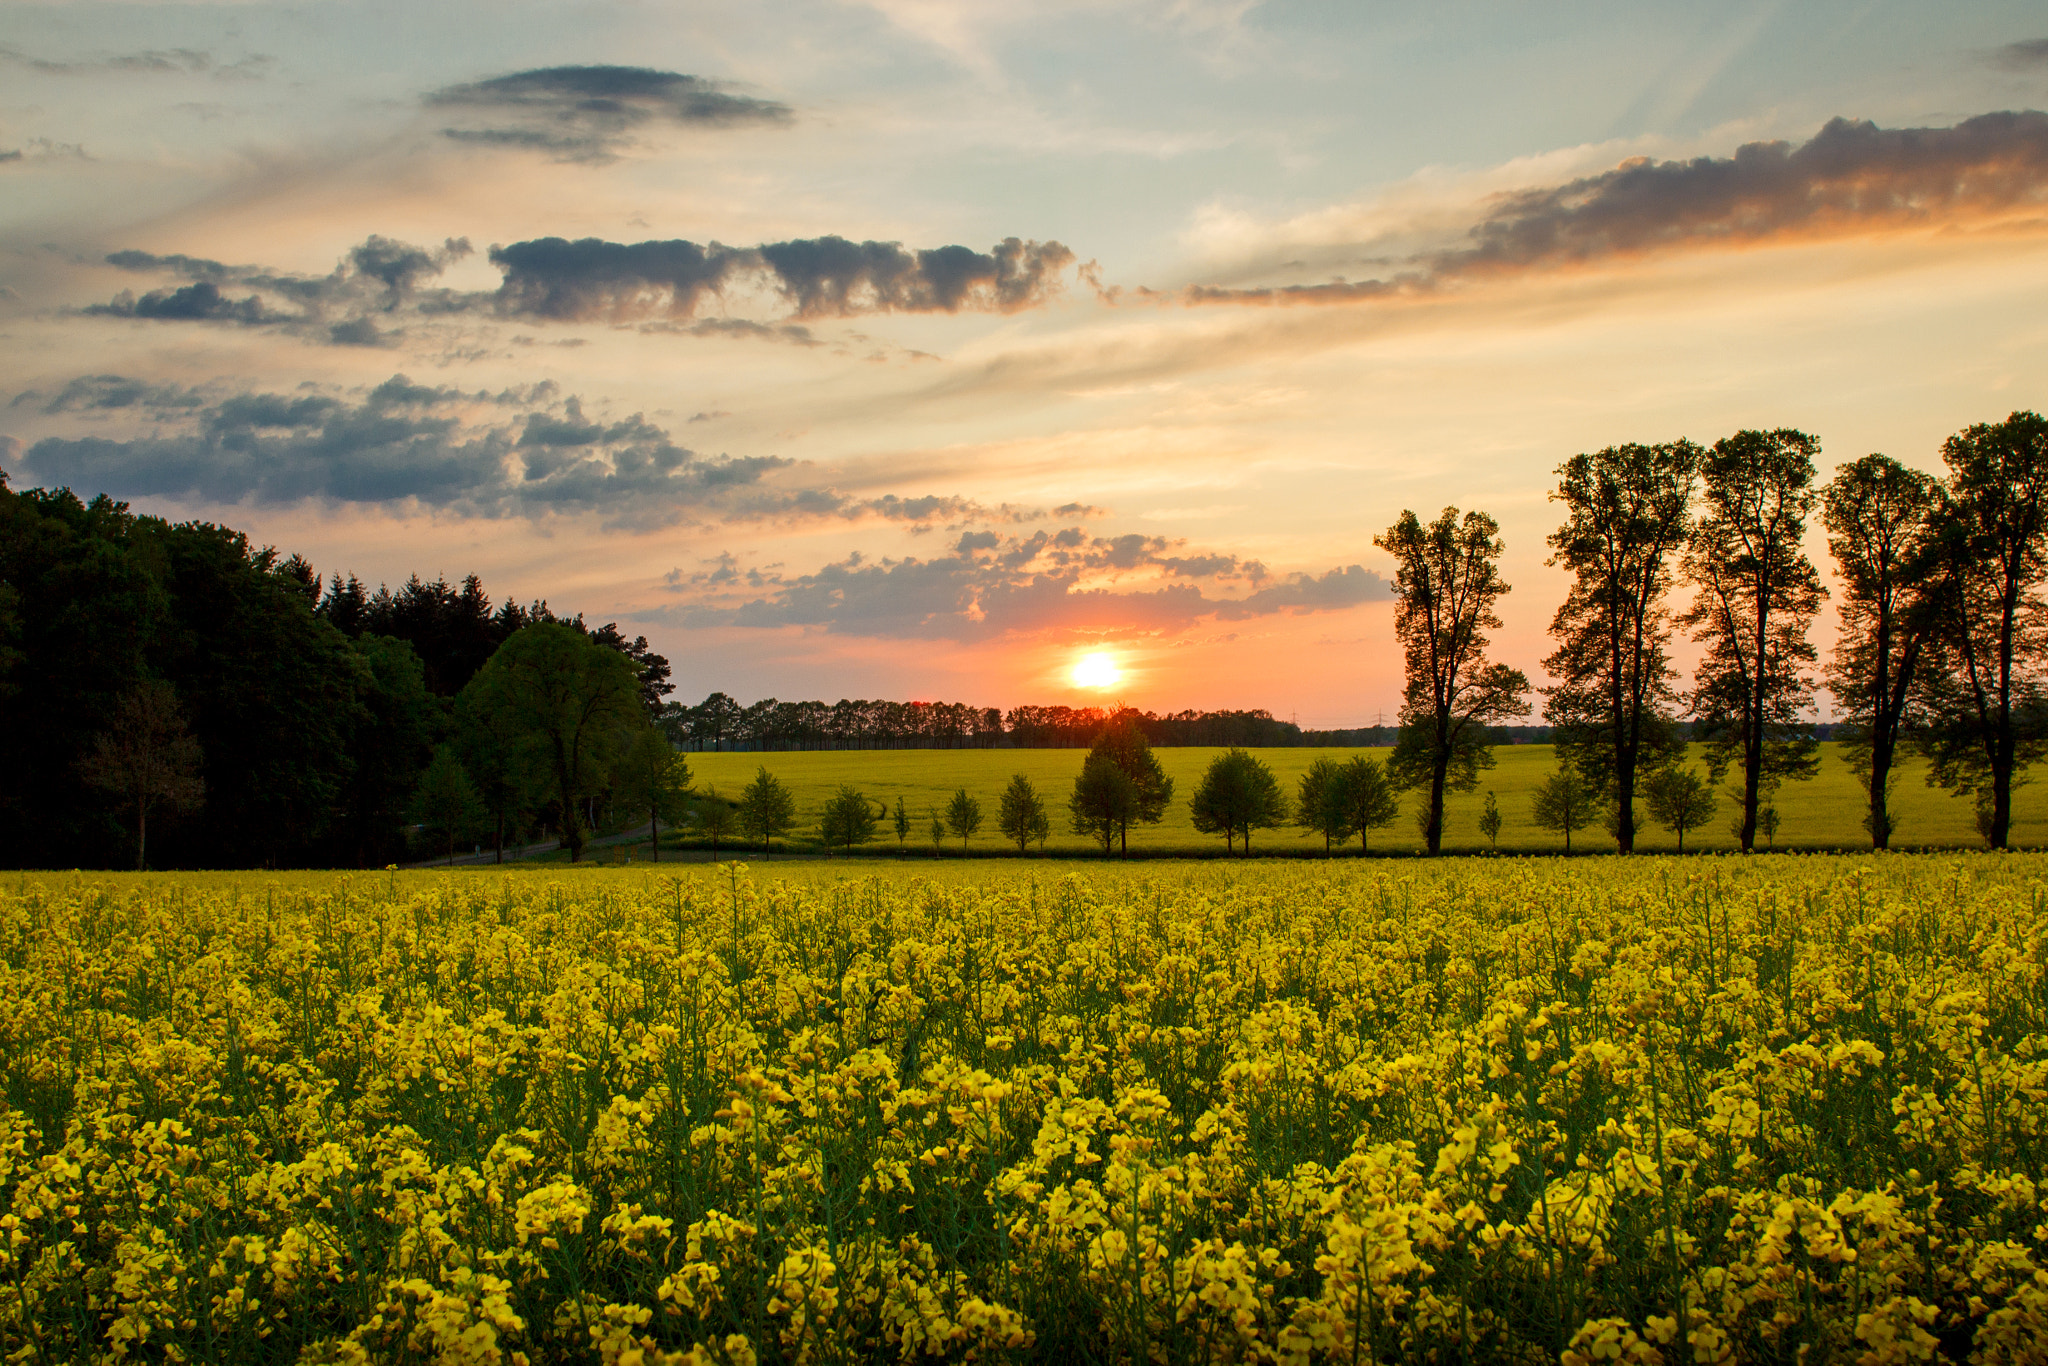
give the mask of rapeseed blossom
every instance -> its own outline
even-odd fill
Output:
[[[2048,1350],[2048,859],[2024,855],[1363,866],[992,874],[982,886],[713,870],[350,877],[25,878],[1,895],[0,1348],[10,1361],[775,1363],[886,1359],[1180,1362],[2043,1362]]]

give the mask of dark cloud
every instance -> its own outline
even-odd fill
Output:
[[[1073,255],[1063,244],[1009,239],[984,253],[957,246],[911,251],[893,243],[856,243],[834,237],[739,248],[677,240],[632,243],[544,238],[491,247],[488,258],[504,275],[496,291],[462,292],[434,286],[449,266],[472,252],[468,239],[451,238],[435,249],[374,235],[351,249],[328,275],[298,275],[191,255],[122,250],[105,256],[106,264],[130,273],[166,275],[189,282],[88,306],[85,314],[173,321],[206,321],[278,328],[314,341],[343,345],[388,345],[398,336],[397,320],[479,315],[561,322],[605,322],[696,336],[759,339],[808,347],[825,344],[804,323],[697,315],[709,300],[736,286],[758,287],[783,296],[797,318],[842,317],[863,313],[980,310],[1010,311],[1043,304],[1059,291]]]
[[[1604,174],[1498,197],[1462,245],[1417,257],[1390,279],[1257,289],[1192,287],[1183,296],[1195,303],[1348,302],[1495,274],[1564,268],[1676,249],[1749,245],[1931,224],[2037,206],[2048,201],[2048,113],[2001,111],[1944,128],[1883,129],[1868,121],[1832,120],[1806,143],[1762,142],[1743,145],[1732,157],[1666,161],[1635,158]]]
[[[2015,42],[1995,50],[1990,56],[1993,64],[2009,70],[2028,71],[2048,68],[2048,37]]]
[[[541,68],[449,87],[425,95],[425,104],[469,120],[443,129],[444,136],[459,142],[539,150],[567,160],[610,160],[639,133],[653,126],[724,127],[789,123],[793,112],[783,103],[736,94],[724,84],[695,76],[640,67],[598,65]]]
[[[1108,510],[1094,505],[1077,502],[1070,502],[1053,509],[1054,517],[1065,517],[1088,518],[1108,515]]]
[[[984,253],[958,246],[912,251],[896,243],[862,242],[833,236],[738,248],[679,240],[618,243],[595,239],[544,238],[490,249],[490,259],[505,275],[496,302],[502,312],[553,319],[624,321],[692,318],[703,301],[738,283],[760,280],[786,297],[798,318],[843,317],[876,312],[956,312],[967,308],[1011,312],[1043,304],[1063,286],[1063,273],[1075,257],[1062,243],[1007,239]]]
[[[24,152],[19,149],[0,149],[0,163],[20,161],[24,159]]]
[[[1190,583],[1128,588],[1119,583],[1120,572],[1174,574],[1173,565],[1203,564],[1213,577],[1247,576],[1252,565],[1223,554],[1164,557],[1165,539],[1140,535],[1088,539],[1071,527],[1063,533],[1004,538],[987,530],[964,534],[948,553],[936,557],[871,560],[857,553],[804,576],[741,570],[728,553],[696,573],[673,570],[665,580],[672,590],[694,600],[660,614],[686,625],[803,626],[866,637],[971,640],[1027,633],[1171,633],[1205,619],[1230,620],[1340,609],[1392,596],[1382,577],[1355,564],[1317,576],[1297,574],[1241,597],[1210,596]]]
[[[423,287],[472,250],[467,240],[453,237],[434,249],[373,235],[349,252],[327,276],[301,276],[181,254],[160,255],[137,250],[116,251],[103,258],[109,266],[134,273],[167,274],[191,281],[187,285],[135,294],[124,290],[108,303],[86,306],[84,314],[176,321],[218,322],[280,328],[316,341],[349,346],[390,346],[400,330],[378,325],[377,316],[463,312],[475,306],[472,296]]]
[[[186,412],[204,405],[207,400],[201,389],[155,384],[123,376],[108,374],[76,377],[53,395],[46,396],[37,391],[26,391],[17,395],[9,404],[10,408],[40,402],[42,413],[136,410],[158,414]]]
[[[287,504],[300,502],[410,504],[480,517],[596,512],[623,524],[672,522],[694,508],[710,508],[791,462],[777,457],[706,457],[675,444],[664,430],[637,415],[613,422],[588,418],[577,398],[553,402],[552,387],[491,396],[427,387],[396,376],[359,399],[322,393],[247,393],[204,404],[159,402],[157,415],[173,421],[145,437],[50,437],[31,444],[16,458],[23,471],[41,483],[124,497],[160,496],[217,503]],[[45,411],[145,406],[164,392],[118,376],[93,376],[67,386]],[[517,412],[476,416],[477,403],[519,407]]]

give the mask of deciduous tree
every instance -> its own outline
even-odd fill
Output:
[[[1646,802],[1652,818],[1676,833],[1678,852],[1682,855],[1686,831],[1700,828],[1713,816],[1717,803],[1711,780],[1687,768],[1671,767],[1657,773],[1645,785]],[[1736,828],[1739,835],[1753,835],[1754,819],[1747,819]]]
[[[1611,799],[1615,834],[1621,853],[1633,852],[1636,833],[1635,799],[1643,776],[1670,763],[1683,749],[1674,717],[1678,701],[1667,651],[1671,630],[1666,598],[1674,577],[1674,560],[1689,536],[1689,500],[1703,451],[1684,440],[1660,445],[1630,444],[1574,456],[1561,467],[1553,500],[1564,504],[1566,520],[1549,538],[1551,564],[1572,573],[1571,586],[1549,629],[1559,646],[1543,663],[1556,683],[1545,690],[1545,712],[1558,752]]]
[[[1190,802],[1194,828],[1201,833],[1224,833],[1228,850],[1234,835],[1243,837],[1243,852],[1248,854],[1251,829],[1276,827],[1286,819],[1286,803],[1278,783],[1269,767],[1247,751],[1235,747],[1211,760]]]
[[[1395,630],[1406,655],[1406,685],[1401,713],[1402,727],[1389,767],[1399,786],[1424,788],[1426,798],[1420,822],[1429,854],[1440,852],[1445,793],[1473,789],[1480,769],[1493,766],[1488,726],[1529,713],[1527,679],[1519,670],[1486,659],[1487,631],[1501,626],[1494,606],[1510,589],[1499,577],[1498,562],[1504,548],[1492,517],[1448,508],[1426,528],[1410,510],[1373,543],[1394,557],[1396,564]]]
[[[108,729],[97,736],[80,765],[81,774],[90,784],[121,797],[134,812],[136,821],[136,868],[146,869],[148,818],[152,810],[187,811],[195,809],[205,800],[201,748],[191,734],[173,688],[160,680],[146,679],[117,699]]]
[[[841,785],[825,805],[820,822],[820,840],[829,848],[836,845],[849,855],[855,845],[867,843],[874,838],[880,814],[860,791],[850,785]]]
[[[2002,423],[1974,425],[1948,439],[1942,452],[1949,471],[1937,542],[1939,648],[1926,675],[1932,783],[1983,800],[1985,836],[1992,848],[2006,848],[2011,826],[2011,794],[2017,774],[2048,751],[2048,695],[2044,695],[2044,666],[2048,666],[2048,618],[2039,591],[2048,573],[2048,420],[2033,412],[2015,412]]]
[[[1839,611],[1840,634],[1825,676],[1845,725],[1835,733],[1866,789],[1864,824],[1876,849],[1888,848],[1893,826],[1889,800],[1900,749],[1912,722],[1919,669],[1940,619],[1932,581],[1934,520],[1943,503],[1937,480],[1878,453],[1842,466],[1822,493],[1822,516],[1842,586]]]
[[[1497,851],[1498,839],[1502,825],[1502,818],[1496,795],[1492,790],[1487,790],[1479,822],[1480,833],[1488,840],[1490,850]]]
[[[1049,831],[1049,819],[1044,802],[1027,776],[1021,773],[1014,775],[1001,796],[998,817],[998,828],[1004,836],[1016,843],[1020,853],[1026,852],[1030,841],[1036,839],[1042,840]]]
[[[764,854],[768,852],[771,840],[795,826],[796,802],[789,788],[761,765],[754,779],[743,789],[738,806],[738,823],[743,833],[761,843]]]
[[[1298,782],[1295,806],[1295,823],[1306,828],[1306,833],[1319,833],[1324,835],[1327,855],[1335,841],[1345,839],[1356,828],[1352,809],[1346,798],[1345,769],[1326,755],[1316,759],[1302,775]]]
[[[1684,571],[1696,594],[1680,621],[1704,648],[1691,701],[1697,737],[1706,740],[1710,772],[1716,777],[1733,765],[1741,775],[1740,847],[1747,853],[1754,847],[1757,813],[1765,791],[1788,779],[1807,780],[1817,771],[1818,747],[1809,713],[1813,686],[1807,671],[1817,658],[1807,632],[1826,592],[1802,546],[1807,516],[1817,500],[1812,485],[1819,442],[1801,431],[1782,429],[1772,431],[1746,430],[1716,442],[1702,466],[1701,510],[1684,555]]]
[[[1069,800],[1070,827],[1074,833],[1099,839],[1105,854],[1113,847],[1120,831],[1124,831],[1139,812],[1139,797],[1135,784],[1120,766],[1107,755],[1092,752],[1084,763]]]
[[[1601,792],[1585,776],[1577,766],[1565,761],[1539,784],[1532,797],[1531,814],[1533,822],[1540,828],[1564,834],[1566,856],[1572,853],[1572,837],[1575,831],[1590,826],[1601,810]]]
[[[729,837],[736,826],[738,818],[737,804],[721,796],[715,786],[708,786],[704,791],[696,795],[690,806],[691,818],[696,827],[711,841],[713,850],[717,852],[723,840]]]
[[[982,807],[979,801],[963,788],[955,791],[945,811],[945,821],[948,832],[962,840],[964,850],[972,836],[977,833],[983,821]]]
[[[451,745],[436,747],[431,760],[422,774],[411,804],[413,817],[428,834],[445,840],[447,862],[452,866],[455,842],[474,826],[483,810],[475,789]]]
[[[1091,749],[1090,760],[1102,759],[1115,765],[1129,781],[1130,801],[1117,818],[1116,834],[1124,853],[1128,849],[1128,827],[1132,822],[1160,823],[1171,801],[1175,784],[1164,772],[1134,714],[1125,708],[1113,715],[1098,734]]]
[[[581,799],[603,785],[625,728],[643,716],[639,681],[628,659],[567,626],[551,621],[520,628],[494,653],[468,686],[478,691],[475,705],[498,714],[500,729],[535,756],[536,766],[546,773],[563,821],[563,840],[574,862],[579,859],[586,840],[579,812]]]
[[[650,827],[650,861],[659,861],[659,825],[666,820],[672,827],[687,819],[691,773],[688,762],[657,726],[643,722],[630,727],[628,737],[621,743],[612,774],[613,797],[628,811],[648,814]]]
[[[1361,836],[1361,852],[1369,852],[1369,832],[1390,825],[1399,815],[1399,797],[1385,765],[1365,755],[1355,755],[1340,767],[1339,793],[1353,827]]]

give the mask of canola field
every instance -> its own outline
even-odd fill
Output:
[[[928,873],[831,864],[379,874],[12,875],[1,892],[0,1349],[11,1362],[1535,1362],[2042,1362],[2048,1335],[2048,857],[1970,854],[1368,864],[935,865]]]

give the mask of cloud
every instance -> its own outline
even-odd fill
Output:
[[[60,61],[33,57],[10,45],[0,45],[0,60],[45,74],[78,75],[109,73],[181,75],[203,74],[215,68],[215,58],[206,51],[187,49],[152,50],[80,60]]]
[[[44,411],[152,407],[169,427],[136,438],[50,437],[31,444],[16,460],[38,482],[125,497],[160,496],[222,504],[359,503],[409,505],[483,517],[597,512],[616,522],[639,525],[677,520],[688,508],[711,507],[792,462],[778,457],[707,457],[682,447],[638,414],[615,422],[588,417],[575,396],[555,402],[551,386],[492,396],[419,386],[398,375],[358,399],[318,392],[245,393],[200,405],[132,379],[102,375],[73,382]],[[477,414],[478,405],[497,406],[501,412]]]
[[[738,284],[760,282],[782,295],[799,318],[844,317],[873,312],[956,312],[967,309],[1013,312],[1043,304],[1064,286],[1063,273],[1075,257],[1062,243],[1007,239],[983,253],[959,245],[912,251],[896,244],[829,236],[738,248],[679,240],[618,243],[592,238],[570,241],[555,236],[491,248],[490,259],[505,275],[495,303],[501,312],[549,319],[625,321],[692,318],[704,300]]]
[[[383,345],[393,339],[395,321],[472,314],[540,321],[607,322],[698,336],[769,340],[807,347],[825,344],[804,323],[696,315],[708,300],[737,288],[761,288],[784,299],[793,317],[809,319],[879,312],[1015,311],[1044,304],[1060,291],[1074,254],[1060,243],[1007,239],[983,253],[955,245],[925,250],[829,237],[737,248],[679,240],[630,243],[551,237],[491,247],[488,258],[504,275],[496,291],[458,291],[432,286],[449,265],[472,252],[467,238],[451,238],[435,249],[374,235],[355,247],[325,276],[298,275],[257,266],[231,266],[211,258],[128,249],[107,254],[105,263],[126,272],[174,276],[190,283],[141,293],[129,291],[80,311],[89,315],[227,323],[283,329],[315,341],[347,345]]]
[[[726,85],[700,77],[642,67],[595,65],[539,68],[440,89],[423,97],[425,105],[468,119],[442,129],[443,135],[458,142],[538,150],[565,160],[610,161],[644,129],[662,125],[704,128],[787,124],[793,111],[783,103],[733,93]]]
[[[1264,567],[1223,554],[1165,555],[1176,543],[1140,535],[1089,537],[1072,527],[1060,533],[1007,538],[987,530],[965,533],[947,553],[931,558],[869,559],[857,553],[809,574],[793,577],[755,570],[743,572],[729,553],[692,574],[676,568],[664,580],[671,591],[692,600],[656,614],[689,626],[808,627],[863,637],[970,640],[1017,634],[1168,634],[1206,619],[1230,620],[1334,610],[1391,597],[1390,587],[1380,575],[1353,564],[1318,576],[1297,573],[1241,596],[1213,596],[1175,577],[1265,578]],[[1125,586],[1129,577],[1147,578],[1154,586]]]
[[[2026,71],[2048,68],[2048,38],[2014,42],[1995,50],[1990,56],[1992,63],[2007,70]]]
[[[1761,142],[1742,145],[1732,157],[1668,161],[1634,158],[1603,174],[1496,197],[1459,245],[1413,256],[1387,278],[1261,288],[1190,287],[1181,296],[1190,303],[1357,302],[1483,277],[1593,265],[1665,251],[1751,245],[1924,226],[2024,209],[2048,202],[2048,113],[2000,112],[1969,119],[1952,127],[1884,129],[1871,122],[1833,119],[1806,143]]]
[[[105,374],[76,377],[53,395],[46,396],[34,390],[18,393],[8,406],[12,408],[41,401],[40,411],[45,414],[79,411],[106,411],[133,410],[161,416],[189,412],[203,406],[208,400],[200,389],[157,384],[118,375]]]
[[[131,273],[166,274],[190,280],[188,285],[136,293],[124,290],[108,302],[84,307],[83,314],[185,322],[214,322],[278,328],[312,340],[350,346],[389,346],[400,334],[398,329],[378,326],[376,317],[462,313],[475,307],[474,296],[424,286],[473,250],[465,238],[449,238],[438,248],[421,247],[374,234],[348,252],[330,273],[323,276],[294,275],[255,266],[230,266],[211,259],[181,254],[160,255],[132,249],[106,255],[106,264]],[[248,290],[237,297],[228,290]]]

